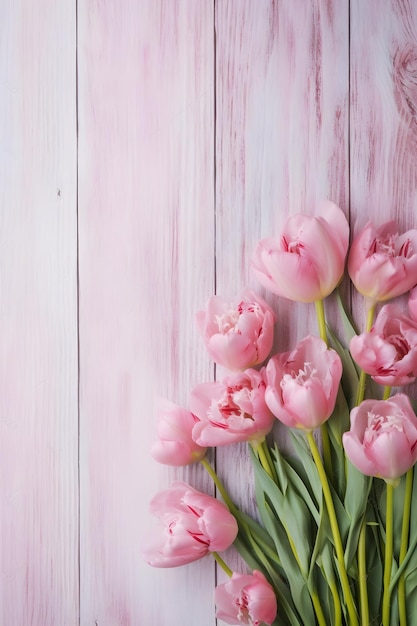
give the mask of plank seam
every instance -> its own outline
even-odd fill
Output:
[[[78,20],[78,0],[75,0],[75,95],[76,133],[76,194],[75,205],[76,215],[76,295],[77,317],[77,429],[78,433],[77,444],[77,473],[78,521],[77,535],[78,547],[77,551],[78,565],[78,626],[81,626],[81,469],[80,465],[81,461],[80,456],[80,405],[80,276],[79,253],[79,71]]]
[[[216,15],[216,0],[213,0],[213,90],[213,204],[214,218],[213,225],[214,231],[213,235],[214,251],[214,264],[213,268],[214,276],[214,294],[217,294],[217,48]],[[218,582],[218,567],[214,560],[214,583],[216,588]],[[213,460],[215,469],[217,472],[217,460],[216,449],[214,449],[214,456]],[[213,379],[216,380],[217,378],[216,364],[214,362],[213,367]],[[215,626],[219,623],[215,615],[214,620]],[[214,490],[214,494],[217,498],[217,489],[215,485]]]

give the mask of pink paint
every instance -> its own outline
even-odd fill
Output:
[[[255,242],[278,231],[289,214],[309,212],[325,197],[342,206],[354,230],[370,216],[378,223],[397,217],[402,230],[415,225],[416,169],[416,12],[412,4],[394,0],[382,12],[377,0],[326,0],[314,6],[290,0],[215,0],[206,0],[187,2],[156,0],[78,3],[78,32],[74,4],[40,0],[34,9],[30,3],[7,3],[3,14],[5,52],[0,71],[3,86],[1,140],[3,210],[1,215],[0,310],[2,392],[0,396],[0,493],[2,512],[0,527],[0,623],[8,626],[149,625],[195,622],[204,626],[214,626],[213,588],[215,568],[210,560],[176,571],[152,573],[139,557],[138,542],[147,524],[146,504],[156,489],[165,488],[173,477],[189,479],[197,488],[213,488],[197,467],[173,472],[153,464],[148,451],[155,434],[154,398],[161,395],[185,406],[192,386],[213,379],[213,369],[195,325],[194,315],[214,292],[215,276],[218,293],[238,293],[245,287],[260,288],[249,268]],[[268,295],[282,328],[275,349],[286,350],[316,323],[309,307],[291,313],[288,304]],[[249,511],[252,506],[239,486],[248,474],[246,447],[239,445],[218,455],[218,469]],[[80,428],[78,433],[77,240],[77,208],[79,217],[80,357]],[[77,184],[76,105],[78,109],[78,189]],[[227,554],[231,566],[240,564],[232,552]],[[78,92],[76,88],[76,42],[78,46]],[[164,603],[154,600],[164,588]]]

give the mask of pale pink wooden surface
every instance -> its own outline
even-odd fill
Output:
[[[215,375],[194,325],[194,314],[214,291],[232,295],[246,285],[257,286],[249,270],[249,256],[257,238],[272,234],[290,213],[314,210],[315,203],[326,196],[341,204],[355,228],[370,216],[377,222],[396,216],[402,227],[416,226],[417,5],[397,0],[314,0],[123,0],[77,0],[20,0],[2,4],[0,72],[1,98],[0,344],[1,348],[0,441],[0,626],[214,626],[215,566],[209,559],[177,570],[154,570],[142,562],[139,545],[150,520],[146,509],[152,494],[181,477],[199,488],[212,490],[210,482],[198,467],[175,471],[156,464],[147,453],[155,434],[154,400],[161,395],[186,405],[191,386]],[[248,510],[253,508],[246,495],[250,477],[244,445],[217,454],[217,468]],[[294,307],[267,296],[280,313],[279,350],[314,326],[314,316],[308,307]],[[243,566],[229,553],[230,563]]]
[[[0,68],[1,148],[0,188],[1,194],[0,243],[0,381],[0,624],[6,626],[52,626],[77,624],[79,615],[78,534],[77,296],[76,136],[75,3],[48,1],[36,3],[18,1],[2,3]]]
[[[141,559],[140,548],[146,528],[153,522],[147,515],[148,502],[156,491],[167,487],[174,477],[185,477],[204,488],[212,489],[206,477],[196,469],[175,472],[157,465],[148,453],[155,435],[154,406],[157,396],[168,397],[181,404],[187,403],[190,385],[211,377],[213,369],[201,348],[194,321],[195,312],[214,290],[214,145],[213,2],[129,2],[122,4],[86,2],[79,6],[80,184],[80,289],[81,583],[81,624],[105,626],[125,626],[194,623],[208,626],[214,622],[212,591],[215,580],[214,562],[207,561],[179,570],[153,570]]]
[[[376,221],[383,219],[396,219],[404,231],[417,225],[417,7],[415,3],[397,1],[389,2],[387,9],[380,11],[381,5],[376,0],[366,3],[355,0],[351,2],[351,32],[356,33],[351,43],[351,158],[350,162],[352,221],[351,226],[354,231],[363,226],[369,216]]]
[[[246,286],[259,290],[274,308],[278,315],[276,350],[288,350],[309,331],[316,331],[314,307],[293,304],[262,291],[250,269],[251,254],[258,240],[276,232],[288,214],[300,212],[313,213],[317,203],[326,198],[336,201],[344,210],[348,210],[348,28],[348,4],[343,0],[328,5],[324,3],[284,2],[278,5],[268,1],[231,3],[226,0],[217,3],[217,156],[217,293],[231,296]],[[219,472],[244,509],[254,511],[245,486],[242,490],[240,473],[250,476],[250,464],[246,444],[217,450]],[[239,473],[229,471],[234,466],[240,467]]]

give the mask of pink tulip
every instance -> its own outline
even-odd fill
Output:
[[[343,434],[343,443],[347,457],[364,475],[380,477],[389,482],[394,482],[413,466],[417,459],[417,418],[413,411],[409,398],[404,394],[398,394],[387,400],[365,400],[351,411],[351,430]]]
[[[261,284],[271,291],[288,299],[301,302],[311,302],[320,300],[332,292],[342,278],[348,246],[349,228],[346,218],[341,210],[333,203],[327,200],[318,218],[299,214],[288,219],[280,236],[261,240],[256,247],[252,263],[256,275]]]
[[[245,575],[234,573],[229,581],[216,587],[215,591],[216,617],[229,624],[235,625],[244,624],[255,626],[262,624],[271,625],[277,615],[277,600],[273,589],[261,572],[254,570],[253,575]]]
[[[396,305],[388,304],[382,307],[370,332],[353,337],[350,343],[350,348],[352,356],[359,366],[379,384],[390,386],[395,385],[404,385],[413,382],[417,375],[417,323],[405,315]]]
[[[192,411],[200,420],[193,428],[193,438],[200,446],[218,446],[245,441],[261,441],[273,426],[274,418],[265,402],[265,390],[264,367],[259,371],[249,369],[244,372],[230,375],[226,377],[220,382],[203,383],[196,386],[191,393],[190,400],[190,407]]]
[[[159,520],[159,524],[144,551],[144,556],[149,564],[156,567],[173,567],[189,563],[199,559],[211,552],[216,552],[225,550],[232,544],[236,537],[238,530],[237,522],[222,502],[197,490],[182,482],[174,482],[169,489],[158,493],[150,503],[150,510]]]
[[[261,298],[250,291],[245,291],[242,297],[230,303],[220,296],[213,296],[209,301],[206,311],[197,312],[197,321],[209,354],[214,361],[230,370],[242,370],[260,363],[266,359],[272,347],[275,316],[272,310]]]
[[[398,225],[392,221],[384,224],[376,230],[370,221],[358,236],[354,239],[350,250],[348,262],[348,271],[352,281],[358,291],[372,302],[385,301],[400,295],[406,292],[417,284],[417,230],[413,229],[401,235],[398,232]]]
[[[417,321],[417,287],[414,287],[410,292],[408,300],[408,306],[410,317],[415,321]]]
[[[265,395],[266,403],[277,418],[289,427],[309,430],[313,430],[325,422],[332,414],[335,404],[342,373],[342,366],[341,359],[335,351],[328,348],[325,342],[318,337],[308,336],[300,342],[292,352],[281,353],[271,358],[266,366],[267,376],[267,387]]]
[[[164,401],[160,402],[157,428],[159,437],[159,441],[155,442],[151,449],[151,454],[155,460],[160,463],[175,466],[183,466],[200,460],[205,456],[206,448],[198,445],[192,438],[192,430],[198,420],[191,412],[179,407],[171,402]]]

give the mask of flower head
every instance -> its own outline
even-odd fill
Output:
[[[192,430],[198,420],[191,412],[176,405],[168,401],[161,401],[159,404],[158,423],[157,428],[159,437],[159,441],[155,442],[151,449],[151,454],[155,460],[161,463],[176,466],[183,466],[200,460],[206,455],[206,448],[198,445],[192,438]]]
[[[350,250],[348,261],[348,271],[352,281],[359,292],[373,302],[385,301],[404,293],[417,284],[417,229],[412,229],[400,236],[396,222],[391,221],[384,224],[377,230],[370,221],[353,241]]]
[[[154,534],[148,541],[144,554],[148,564],[157,567],[173,567],[189,563],[201,558],[211,551],[221,551],[227,549],[233,542],[238,532],[238,528],[236,520],[223,503],[212,497],[202,493],[182,482],[174,482],[169,489],[158,493],[150,503],[150,511],[158,518],[159,523],[154,529]]]
[[[408,306],[409,314],[412,319],[417,322],[417,287],[415,287],[410,291],[408,299]]]
[[[370,332],[361,334],[353,337],[350,343],[350,348],[352,356],[362,369],[374,379],[377,383],[388,386],[397,385],[404,385],[413,382],[417,375],[417,322],[407,317],[395,304],[387,304],[382,307]]]
[[[311,430],[316,428],[322,424],[330,417],[335,405],[338,388],[342,373],[342,364],[339,356],[334,350],[328,349],[326,343],[318,337],[308,336],[300,342],[293,351],[276,355],[269,360],[267,367],[267,388],[265,396],[266,402],[275,416],[289,427]]]
[[[193,437],[200,446],[216,446],[252,440],[262,440],[271,429],[274,422],[274,417],[265,402],[265,371],[263,367],[260,371],[249,369],[244,372],[233,374],[225,377],[222,381],[198,384],[192,391],[190,398],[190,408],[199,419],[193,430]]]
[[[342,278],[348,246],[349,228],[346,218],[340,208],[330,201],[324,203],[319,217],[311,217],[300,214],[290,217],[285,224],[280,237],[261,240],[255,250],[252,263],[256,276],[263,286],[280,296],[300,302],[311,302],[320,300],[332,292]]]
[[[417,419],[407,395],[399,393],[388,400],[365,400],[351,411],[351,430],[343,434],[343,443],[347,457],[364,475],[381,477],[388,482],[394,482],[416,463],[417,457]]]
[[[244,624],[252,626],[269,625],[274,621],[277,613],[277,602],[275,594],[271,586],[261,572],[255,570],[252,575],[246,575],[234,573],[229,581],[216,587],[215,591],[216,617],[229,624]]]
[[[273,341],[273,329],[275,321],[275,316],[271,308],[258,296],[247,289],[241,297],[230,302],[219,296],[214,296],[208,301],[207,310],[197,312],[197,322],[205,341],[206,347],[212,359],[217,363],[232,371],[245,369],[263,362],[270,352]]]

